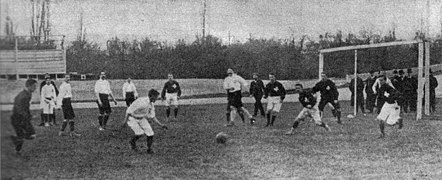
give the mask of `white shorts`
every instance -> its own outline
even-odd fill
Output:
[[[275,112],[279,112],[281,108],[282,105],[280,96],[275,96],[273,97],[268,97],[267,110],[267,111],[271,111],[270,110]]]
[[[145,134],[148,136],[153,136],[154,134],[153,130],[152,130],[151,126],[147,120],[147,119],[144,118],[140,119],[136,119],[132,117],[129,117],[129,121],[127,123],[130,128],[134,131],[135,135],[140,135]]]
[[[165,105],[168,106],[172,105],[177,106],[178,106],[178,98],[177,93],[166,93],[165,96],[166,100]]]
[[[386,103],[385,102],[381,110],[381,111],[377,117],[377,119],[381,120],[385,122],[390,125],[393,125],[397,123],[399,118],[400,118],[400,105],[399,107],[397,103],[392,104]]]
[[[322,123],[319,111],[317,108],[314,107],[310,109],[308,108],[303,108],[301,112],[298,114],[297,119],[302,120],[303,120],[308,117],[312,118],[316,124],[320,124]]]
[[[43,110],[43,114],[53,114],[54,112],[55,104],[56,103],[52,100],[48,102],[44,100],[41,100],[40,106]]]

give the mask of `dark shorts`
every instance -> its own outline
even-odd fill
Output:
[[[62,103],[62,107],[64,118],[65,119],[71,119],[75,118],[75,116],[71,103],[71,98],[63,98]]]
[[[107,94],[99,94],[99,97],[102,103],[101,107],[98,103],[98,99],[97,102],[97,104],[99,109],[99,113],[102,114],[110,114],[112,112],[111,109],[109,101],[109,95]]]
[[[17,135],[17,139],[32,139],[31,136],[35,134],[35,131],[33,126],[31,123],[30,119],[21,119],[20,117],[12,115],[11,118],[11,123]]]
[[[321,99],[319,103],[318,108],[321,111],[323,111],[325,107],[328,103],[332,104],[333,107],[337,110],[341,109],[340,108],[339,101],[338,103],[334,103],[334,100],[332,98],[322,97],[321,98]]]
[[[242,98],[242,96],[241,91],[235,91],[237,92],[229,93],[228,94],[228,106],[232,106],[238,109],[244,106],[243,105],[241,98]]]

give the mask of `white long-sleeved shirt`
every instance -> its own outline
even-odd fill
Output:
[[[130,105],[126,111],[126,113],[136,117],[139,118],[146,117],[150,118],[154,118],[155,116],[155,108],[153,103],[151,103],[149,97],[144,97],[136,99],[131,105]]]
[[[41,90],[41,100],[43,101],[47,98],[52,98],[50,99],[55,100],[56,96],[56,94],[54,86],[51,84],[47,84],[43,86]]]
[[[236,74],[231,75],[233,76],[229,76],[225,78],[224,83],[224,89],[228,90],[230,91],[228,92],[233,92],[240,91],[242,87],[244,88],[249,85],[248,84],[245,79],[244,79],[240,76]],[[234,88],[234,90],[230,90],[228,89]]]
[[[96,83],[94,89],[95,93],[104,94],[111,94],[112,92],[110,88],[110,85],[108,81],[106,80],[99,79]]]
[[[372,87],[372,89],[375,94],[377,93],[376,89],[379,88],[380,88],[380,82],[378,77],[375,81],[375,82]],[[390,79],[388,78],[386,78],[386,83],[392,87],[395,88],[392,83]]]
[[[59,94],[57,98],[57,103],[61,105],[61,103],[64,97],[65,98],[72,98],[72,91],[71,84],[66,82],[64,82],[60,85],[60,89]]]
[[[123,93],[123,97],[126,98],[126,93],[129,92],[133,92],[135,97],[139,96],[138,95],[136,88],[133,82],[127,83],[129,82],[125,82],[123,85],[122,91]]]

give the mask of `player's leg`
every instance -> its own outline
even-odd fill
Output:
[[[104,106],[101,95],[100,96],[100,100],[102,101],[102,105],[101,106],[98,102],[98,99],[97,102],[99,112],[98,119],[99,126],[99,130],[102,131],[104,130],[103,125],[105,110]]]
[[[318,105],[319,113],[321,118],[323,118],[323,112],[325,107],[328,102],[323,98],[322,97]]]
[[[324,128],[328,131],[330,131],[330,129],[328,125],[326,123],[322,122],[322,120],[320,116],[319,111],[318,109],[308,109],[308,112],[309,114],[313,119],[316,125],[317,125]]]
[[[170,107],[172,99],[170,94],[168,93],[166,93],[166,100],[165,104],[166,108],[166,119],[169,120],[171,109]]]
[[[53,101],[51,101],[50,106],[50,112],[51,110],[50,116],[50,120],[51,118],[50,124],[55,125],[57,125],[55,111],[54,113],[55,106],[55,102]]]
[[[271,113],[274,107],[273,97],[272,99],[272,97],[268,97],[267,110],[266,114],[267,122],[266,127],[270,126],[271,122]]]
[[[68,116],[67,103],[66,99],[63,99],[62,101],[62,105],[61,105],[63,113],[63,118],[64,118],[62,122],[61,128],[58,134],[60,136],[62,136],[66,127],[67,127],[68,121]]]
[[[359,94],[358,102],[361,109],[361,112],[365,114],[364,99],[364,98],[363,94]]]
[[[341,119],[341,111],[339,102],[336,102],[336,103],[333,101],[331,101],[331,103],[333,106],[335,111],[335,115],[337,119],[337,122],[340,124],[342,124]]]
[[[230,115],[231,107],[230,109],[230,104],[228,101],[226,111],[226,118],[228,124],[230,121]]]
[[[55,105],[53,101],[52,100],[49,104],[49,125],[51,126],[55,125],[55,118],[54,107]]]
[[[78,136],[76,137],[80,136],[81,136],[81,135],[75,132],[75,123],[73,119],[71,119],[69,120],[70,130],[70,136]]]
[[[11,117],[12,120],[12,126],[16,133],[16,136],[11,136],[11,138],[15,147],[15,150],[17,154],[19,154],[22,148],[24,141],[25,132],[23,127],[22,127],[21,123],[17,122],[18,119],[12,119],[14,117]]]
[[[62,125],[60,130],[58,134],[59,136],[63,136],[64,135],[64,131],[68,124],[68,120],[67,119],[63,119]]]
[[[276,99],[274,103],[274,106],[271,113],[272,113],[271,126],[273,126],[277,116],[279,114],[282,104],[279,97],[277,98]]]
[[[237,114],[238,109],[236,107],[232,106],[230,106],[231,111],[230,112],[230,120],[228,126],[233,126],[234,124],[235,119]]]
[[[259,109],[259,104],[258,99],[255,95],[254,97],[255,101],[254,106],[253,116],[256,117]]]
[[[379,138],[381,138],[385,137],[385,122],[387,119],[389,115],[388,108],[387,106],[383,105],[381,109],[379,111],[379,116],[378,114],[377,119],[379,122],[379,126],[381,134]]]
[[[385,131],[384,133],[385,129],[385,124],[383,120],[379,120],[379,126],[381,134],[379,137],[380,138],[384,138],[385,136]]]
[[[43,110],[45,125],[43,126],[47,127],[51,125],[49,123],[50,121],[50,110],[49,103],[45,102],[44,103]]]
[[[111,108],[109,100],[107,96],[106,95],[106,99],[104,101],[102,100],[104,108],[103,126],[103,127],[101,128],[106,129],[107,123],[109,119],[109,117],[112,111]]]
[[[430,90],[430,112],[434,113],[435,111],[436,113],[436,99],[435,92],[431,92]]]
[[[139,121],[132,117],[129,117],[129,119],[127,123],[130,128],[134,131],[134,135],[129,142],[131,149],[137,152],[138,151],[136,143],[136,141],[142,137],[144,133],[144,131],[138,122]]]
[[[294,134],[295,130],[298,126],[300,122],[300,121],[304,120],[307,116],[308,115],[307,108],[303,108],[296,118],[295,119],[295,120],[291,128],[288,132],[284,133],[287,135],[291,135]]]
[[[153,153],[152,147],[153,141],[154,133],[149,123],[146,119],[142,119],[139,124],[144,131],[144,135],[145,133],[147,137],[147,142],[146,140],[147,146],[147,153],[151,154],[152,153]]]
[[[40,115],[41,119],[41,124],[40,122],[39,126],[44,126],[45,124],[45,116],[42,108],[41,111]]]
[[[257,100],[258,100],[257,103],[258,101],[258,106],[260,113],[261,111],[261,116],[264,117],[265,117],[265,112],[262,102],[261,103],[262,96],[259,96]]]
[[[174,117],[176,120],[178,113],[178,99],[177,94],[175,94],[172,100],[172,104],[174,107]]]

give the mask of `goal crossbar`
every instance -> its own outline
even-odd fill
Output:
[[[401,45],[413,44],[422,43],[422,41],[414,40],[412,41],[402,41],[394,42],[380,43],[372,44],[360,45],[350,46],[331,48],[325,49],[318,51],[321,53],[326,53],[338,51],[354,50],[359,49],[375,48],[380,47],[394,46]]]

